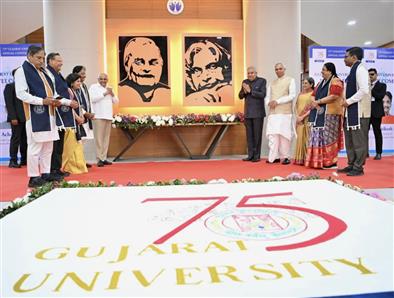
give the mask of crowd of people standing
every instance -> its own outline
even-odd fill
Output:
[[[348,166],[337,170],[351,176],[359,176],[364,174],[364,167],[368,152],[368,132],[372,124],[376,142],[376,160],[381,160],[383,139],[380,127],[384,114],[383,99],[386,95],[386,85],[378,81],[376,68],[366,69],[361,62],[363,58],[363,50],[357,46],[346,50],[344,62],[351,70],[344,82],[337,76],[335,64],[328,62],[324,64],[321,71],[322,79],[316,84],[312,78],[303,79],[301,93],[296,97],[296,84],[294,79],[286,75],[286,69],[283,63],[277,63],[274,68],[277,78],[268,84],[266,80],[257,76],[257,71],[253,66],[247,69],[247,78],[242,83],[239,98],[245,100],[245,123],[248,148],[248,155],[243,161],[260,162],[263,122],[267,115],[266,135],[269,149],[267,163],[281,163],[286,165],[291,163],[291,143],[293,136],[297,137],[294,163],[317,169],[337,168],[338,152],[346,146]],[[113,114],[112,105],[119,100],[108,84],[108,76],[104,73],[99,74],[97,83],[89,87],[85,84],[86,68],[81,65],[75,66],[70,74],[64,78],[61,72],[63,60],[59,53],[51,53],[46,56],[43,48],[38,46],[30,46],[27,53],[27,59],[20,67],[13,71],[14,83],[6,85],[4,92],[8,115],[12,130],[9,167],[16,168],[26,165],[29,179],[28,187],[38,187],[50,181],[60,181],[71,173],[86,173],[91,165],[87,164],[84,154],[84,142],[93,138],[96,146],[97,166],[101,167],[112,164],[107,159],[112,118]],[[22,158],[18,164],[18,150]]]
[[[386,85],[377,80],[377,70],[373,68],[367,70],[361,62],[363,58],[363,49],[358,47],[353,47],[346,50],[344,64],[350,68],[350,72],[345,81],[341,80],[337,74],[335,65],[330,62],[324,64],[321,71],[322,79],[315,85],[313,78],[307,78],[303,80],[301,93],[296,97],[295,80],[287,75],[285,66],[281,63],[275,64],[275,71],[277,78],[266,87],[266,79],[258,77],[255,67],[249,67],[247,71],[248,78],[242,82],[242,87],[239,95],[239,99],[245,99],[245,122],[248,146],[248,157],[243,161],[260,162],[261,138],[264,118],[267,114],[266,134],[268,141],[269,153],[266,163],[281,163],[285,165],[290,164],[290,146],[293,136],[297,137],[294,159],[295,164],[318,169],[330,169],[337,168],[338,154],[346,145],[348,166],[337,170],[350,176],[359,176],[364,174],[364,167],[368,152],[368,131],[372,124],[376,142],[376,155],[374,159],[378,160],[382,158],[382,145],[381,120],[384,115],[383,108],[383,99],[386,94]],[[256,113],[256,109],[260,109],[260,113]]]
[[[18,168],[27,164],[27,173],[29,178],[28,187],[36,187],[52,181],[60,181],[71,173],[85,173],[91,165],[87,163],[84,156],[83,143],[90,139],[94,139],[97,150],[97,166],[101,167],[112,164],[107,160],[112,114],[112,104],[119,101],[112,89],[108,84],[108,75],[103,73],[99,74],[98,83],[94,84],[88,89],[85,83],[86,75],[86,67],[79,65],[74,67],[72,73],[65,78],[62,74],[63,59],[59,53],[50,53],[46,56],[43,48],[38,46],[29,46],[27,54],[27,60],[13,72],[14,82],[6,86],[4,92],[9,121],[12,128],[12,135],[10,145],[10,160],[9,167]],[[21,159],[19,164],[17,156],[19,148]]]

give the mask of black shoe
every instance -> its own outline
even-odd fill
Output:
[[[250,161],[253,162],[260,162],[261,159],[259,158],[254,158]]]
[[[253,158],[251,157],[246,157],[248,158],[243,158],[242,161],[252,161]]]
[[[337,163],[336,163],[334,164],[333,164],[329,166],[323,166],[323,169],[334,169],[338,168],[337,165]]]
[[[89,168],[93,167],[92,166],[91,164],[87,163],[86,162],[86,167]]]
[[[349,172],[348,171],[347,176],[360,176],[364,175],[364,174],[363,170],[353,170]]]
[[[45,173],[47,174],[43,174],[42,173],[41,178],[44,180],[48,182],[52,182],[57,181],[59,182],[63,180],[63,177],[55,173],[50,173],[52,174]]]
[[[27,165],[27,161],[25,160],[21,160],[20,165],[22,166],[26,166]]]
[[[48,182],[46,181],[40,177],[30,177],[28,185],[28,187],[33,187],[31,188],[39,187],[45,184],[46,183]]]
[[[7,167],[12,168],[21,168],[21,165],[19,164],[15,161],[10,161],[9,164],[9,166]]]
[[[100,167],[104,167],[104,162],[101,160],[100,159],[97,163],[97,166]]]
[[[290,164],[290,160],[287,158],[285,158],[282,162],[283,165],[287,165]]]
[[[266,163],[273,163],[271,164],[276,163],[280,163],[280,159],[276,159],[272,162],[269,162],[269,160],[266,160]]]
[[[353,170],[353,167],[351,166],[347,166],[347,167],[340,169],[337,170],[338,173],[347,173]]]
[[[104,160],[103,163],[105,165],[112,165],[112,162],[108,161],[109,160]]]
[[[381,154],[376,154],[376,157],[375,155],[374,160],[381,160],[382,158]]]
[[[70,174],[69,172],[64,172],[60,170],[55,170],[50,173],[53,174],[63,177],[67,177],[71,175]]]

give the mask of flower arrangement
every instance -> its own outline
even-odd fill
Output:
[[[244,114],[239,112],[234,114],[198,114],[176,115],[162,116],[164,115],[141,115],[143,116],[129,115],[117,114],[113,116],[112,125],[115,128],[119,128],[137,130],[141,128],[149,128],[171,126],[183,126],[200,124],[204,125],[208,124],[221,123],[242,123],[244,120]]]
[[[312,173],[308,175],[304,175],[299,173],[292,173],[285,177],[277,176],[268,179],[250,178],[236,179],[229,182],[222,178],[220,179],[213,179],[208,181],[195,179],[195,178],[188,180],[183,178],[181,179],[174,179],[166,181],[150,181],[142,183],[137,183],[129,182],[125,185],[119,184],[113,181],[109,183],[105,183],[101,181],[95,182],[81,183],[78,181],[67,181],[48,183],[31,191],[31,193],[27,193],[24,197],[15,199],[8,207],[0,211],[0,218],[1,218],[31,202],[56,188],[75,188],[98,187],[123,187],[146,186],[157,186],[180,185],[190,185],[213,184],[240,183],[270,182],[291,181],[314,180],[321,179],[317,173]],[[330,176],[327,180],[380,200],[387,201],[387,200],[376,193],[369,193],[356,186],[353,186],[345,183]]]

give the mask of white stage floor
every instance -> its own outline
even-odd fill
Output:
[[[393,203],[377,200],[325,180],[315,181],[196,185],[182,186],[57,189],[9,215],[1,220],[1,297],[68,297],[203,296],[313,297],[373,293],[393,291]]]

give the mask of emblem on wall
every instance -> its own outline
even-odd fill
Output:
[[[169,13],[174,15],[178,15],[182,13],[184,9],[184,4],[182,0],[168,0],[167,5],[167,9]]]

